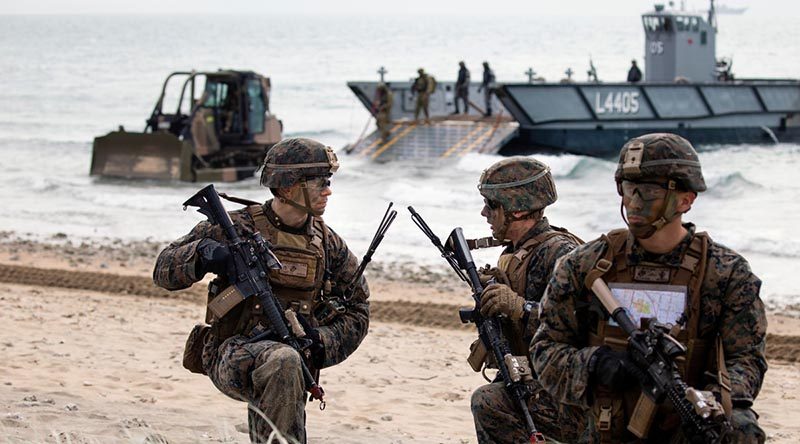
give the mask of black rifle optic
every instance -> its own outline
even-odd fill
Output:
[[[418,213],[409,205],[412,220],[429,239],[440,252],[442,256],[450,265],[459,277],[470,285],[475,305],[473,309],[463,308],[458,312],[463,323],[474,322],[478,329],[479,337],[486,349],[490,350],[498,367],[499,373],[509,395],[523,416],[531,444],[544,443],[544,437],[536,428],[527,404],[530,394],[524,382],[518,378],[513,377],[505,358],[513,356],[511,349],[502,332],[500,321],[496,317],[490,318],[483,317],[480,312],[480,300],[483,289],[476,267],[462,230],[459,226],[453,230],[444,245]]]
[[[591,284],[591,288],[604,307],[621,328],[628,334],[628,351],[633,361],[644,373],[644,379],[641,383],[643,393],[657,404],[668,399],[680,417],[684,433],[691,443],[720,443],[730,427],[724,415],[712,415],[708,410],[708,406],[696,389],[690,387],[682,380],[675,363],[675,359],[686,354],[687,350],[683,345],[670,335],[669,330],[665,325],[653,321],[646,330],[639,330],[630,316],[620,304],[602,278],[597,278]]]
[[[229,215],[225,210],[213,185],[209,185],[202,189],[184,203],[184,209],[189,206],[198,207],[198,212],[207,216],[210,223],[220,226],[227,240],[227,245],[230,250],[233,264],[228,271],[228,280],[239,292],[244,300],[253,296],[257,298],[270,325],[269,335],[257,335],[260,337],[274,339],[292,347],[302,356],[301,365],[306,389],[312,398],[321,401],[320,410],[325,408],[324,392],[311,373],[305,361],[308,357],[305,352],[311,341],[299,339],[288,326],[280,303],[273,293],[269,281],[269,270],[280,268],[280,263],[270,250],[268,244],[257,231],[248,239],[243,239],[239,236]]]

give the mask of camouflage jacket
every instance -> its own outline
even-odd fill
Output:
[[[202,279],[204,275],[197,275],[196,269],[199,258],[196,252],[198,245],[203,238],[211,238],[222,243],[225,239],[221,228],[203,220],[193,228],[190,233],[169,244],[158,256],[153,274],[153,279],[156,285],[169,290],[177,290],[187,288]],[[337,364],[353,353],[367,334],[369,322],[369,290],[363,275],[346,312],[336,317],[326,325],[319,326],[319,334],[324,345],[325,357],[322,368]],[[347,247],[343,239],[326,225],[328,242],[325,248],[327,262],[326,267],[330,272],[333,296],[341,296],[354,277],[359,261]],[[249,213],[243,209],[228,212],[240,235],[244,236],[255,231],[255,224]],[[272,221],[276,219],[270,205],[271,200],[263,204],[268,220]],[[282,227],[275,225],[283,231],[301,233],[309,231],[309,223],[299,229],[292,231],[291,227]]]
[[[576,248],[578,244],[570,237],[565,235],[557,235],[547,239],[533,248],[529,253],[529,259],[525,281],[526,282],[524,294],[519,294],[527,301],[533,301],[538,303],[541,299],[552,274],[556,263],[559,258]],[[509,246],[503,251],[503,255],[516,253],[525,242],[543,233],[554,230],[549,223],[546,217],[542,217],[516,244],[516,246]],[[532,337],[538,327],[538,318],[534,311],[528,319],[528,324],[520,326],[525,333],[523,339],[525,344],[529,344]]]
[[[718,334],[722,337],[726,365],[731,379],[733,401],[741,405],[747,405],[755,399],[760,389],[767,366],[765,355],[766,316],[764,306],[759,296],[761,281],[752,273],[746,260],[731,249],[711,241],[707,253],[707,266],[701,287],[701,316],[698,327],[701,337],[713,337]],[[541,324],[534,337],[530,348],[534,367],[544,387],[561,402],[586,407],[590,406],[588,360],[597,347],[588,346],[588,324],[579,313],[584,302],[591,300],[594,296],[584,285],[584,279],[608,247],[600,238],[579,247],[561,259],[548,286],[540,307],[539,318]],[[693,224],[684,224],[690,232],[673,251],[662,255],[649,254],[636,242],[628,258],[629,264],[634,265],[644,260],[676,267],[680,265],[682,254],[689,246],[695,230]]]

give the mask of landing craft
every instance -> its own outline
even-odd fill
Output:
[[[453,109],[453,83],[441,82],[431,98],[432,125],[419,125],[411,121],[413,108],[409,82],[389,82],[396,97],[392,111],[393,126],[390,138],[382,142],[376,132],[348,147],[349,152],[381,161],[409,157],[447,157],[474,152],[498,153],[504,155],[527,154],[544,150],[594,156],[613,156],[629,138],[652,132],[671,132],[684,136],[696,145],[795,142],[800,141],[800,81],[793,79],[736,79],[731,71],[731,60],[716,60],[716,22],[713,0],[707,17],[657,5],[654,10],[641,15],[645,38],[645,66],[644,81],[639,83],[600,83],[592,66],[589,72],[590,81],[580,83],[567,79],[559,83],[538,82],[530,71],[528,83],[500,83],[494,90],[496,103],[492,108],[499,109],[506,118],[474,118],[470,121],[456,121],[449,116]],[[379,82],[349,82],[348,86],[372,113],[372,97]],[[479,97],[475,85],[471,85],[470,97]]]
[[[123,128],[94,139],[90,175],[97,176],[139,178],[208,182],[226,182],[242,180],[251,177],[262,162],[268,148],[281,139],[281,122],[269,111],[270,79],[251,71],[220,70],[215,72],[173,72],[165,79],[160,95],[143,132],[129,132]],[[168,84],[183,79],[174,114],[164,110]]]

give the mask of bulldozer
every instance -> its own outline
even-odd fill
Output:
[[[270,79],[252,71],[220,70],[215,72],[172,72],[164,82],[158,99],[143,132],[128,132],[120,125],[119,130],[94,138],[90,175],[95,176],[140,179],[178,180],[193,182],[232,182],[252,177],[263,161],[267,150],[281,139],[282,123],[269,111]],[[169,85],[172,93],[176,84],[180,87],[174,114],[164,110]]]

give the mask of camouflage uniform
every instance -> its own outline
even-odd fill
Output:
[[[390,133],[391,111],[394,96],[389,86],[385,83],[380,83],[377,88],[375,96],[376,118],[376,125],[381,134],[381,138],[384,142],[388,140]]]
[[[272,340],[248,341],[256,327],[262,326],[264,321],[256,298],[248,298],[219,319],[207,314],[211,327],[204,346],[202,360],[203,369],[217,388],[229,397],[249,403],[250,438],[254,442],[265,442],[273,429],[260,415],[266,415],[279,431],[301,442],[305,442],[305,385],[300,367],[301,355],[289,346]],[[293,236],[311,239],[314,225],[324,227],[324,261],[325,279],[331,286],[318,294],[308,316],[310,323],[317,328],[325,355],[309,364],[313,372],[340,363],[356,350],[368,331],[369,319],[368,286],[363,276],[355,287],[352,299],[344,304],[347,310],[335,316],[327,316],[326,305],[320,298],[343,303],[341,297],[355,276],[358,262],[341,237],[328,227],[311,216],[303,227],[295,228],[283,225],[271,207],[272,200],[260,205],[253,205],[229,213],[242,239],[257,230],[275,246],[279,246],[272,237]],[[156,284],[169,290],[185,289],[204,277],[200,274],[198,246],[203,239],[213,239],[223,244],[225,238],[220,227],[204,221],[197,224],[189,233],[168,245],[158,257],[153,275]],[[228,284],[224,278],[218,277],[210,285],[209,302]],[[281,300],[283,291],[273,283],[275,294]],[[265,218],[257,220],[253,216],[259,208]],[[280,149],[288,147],[284,141],[274,147]],[[284,162],[302,162],[303,158]],[[302,155],[302,149],[297,149],[296,155]]]
[[[735,431],[726,438],[726,442],[747,443],[764,442],[765,437],[750,407],[758,394],[767,366],[764,354],[765,348],[766,319],[763,304],[759,296],[761,281],[752,273],[746,260],[731,249],[708,240],[706,253],[698,255],[695,269],[686,302],[688,318],[684,330],[697,329],[697,345],[721,339],[725,366],[729,374],[733,409],[730,421]],[[585,408],[591,408],[602,392],[591,381],[590,360],[599,347],[590,343],[605,319],[589,309],[594,298],[584,281],[602,258],[607,258],[613,232],[606,236],[582,245],[561,259],[548,286],[541,304],[539,317],[541,324],[534,337],[531,349],[533,364],[543,386],[560,402]],[[696,154],[687,141],[674,135],[655,134],[634,139],[624,146],[617,175],[618,182],[637,176],[643,179],[667,178],[677,180],[685,189],[697,192],[705,189]],[[671,252],[659,254],[647,252],[628,230],[620,230],[615,233],[625,246],[616,253],[609,269],[611,276],[638,266],[671,270],[671,283],[687,262],[684,258],[692,251],[693,241],[704,234],[696,233],[693,224],[683,224],[688,234]],[[647,442],[687,442],[672,416],[670,425],[662,412],[656,416]],[[595,415],[590,415],[590,438],[594,441],[606,440],[598,430]],[[707,349],[696,357],[707,363],[712,352]],[[708,385],[699,387],[721,392],[715,382],[705,381]],[[656,161],[645,169],[645,161]],[[618,424],[624,429],[624,417]],[[678,160],[672,164],[665,159]],[[692,376],[684,374],[688,382]],[[612,396],[623,397],[619,392]],[[622,439],[632,439],[631,434]]]
[[[581,241],[565,230],[550,225],[546,217],[541,217],[531,229],[512,245],[508,243],[502,254],[498,266],[513,291],[527,301],[527,311],[534,313],[515,322],[506,317],[502,323],[504,334],[515,355],[528,356],[528,345],[538,325],[537,311],[536,307],[541,299],[557,259],[575,248]],[[537,218],[543,208],[556,200],[555,187],[546,165],[529,158],[511,158],[499,162],[488,169],[481,179],[481,193],[486,199],[498,202],[506,213],[517,211],[533,211]],[[471,397],[471,407],[479,443],[519,443],[528,441],[525,423],[514,401],[508,394],[501,380],[477,388]],[[548,437],[563,440],[574,440],[583,427],[585,414],[582,410],[559,404],[535,381],[528,383],[531,395],[528,405],[537,428]],[[532,179],[529,183],[514,187],[504,186],[492,189],[491,185],[514,183]]]
[[[426,123],[429,119],[429,97],[432,92],[430,76],[424,72],[424,71],[421,67],[418,71],[418,76],[412,85],[412,91],[416,96],[415,115],[414,119],[418,121],[420,112],[424,112]]]

